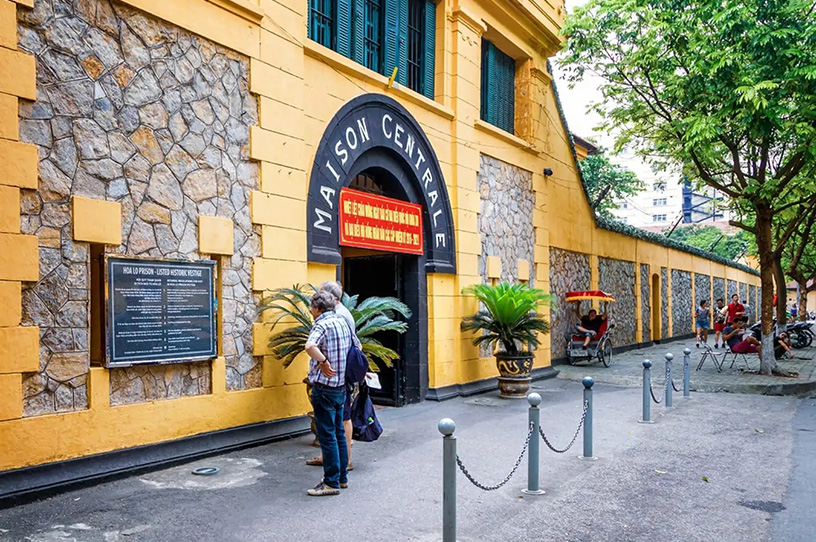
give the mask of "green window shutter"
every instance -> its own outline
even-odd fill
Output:
[[[384,44],[385,58],[383,63],[385,76],[390,77],[394,68],[398,65],[399,13],[399,6],[400,0],[384,0],[385,8],[385,35]]]
[[[489,102],[490,96],[488,91],[489,71],[488,53],[489,49],[489,44],[486,40],[482,39],[481,46],[481,73],[480,96],[480,117],[482,120],[489,121],[488,116]]]
[[[425,10],[424,40],[423,77],[423,94],[430,99],[434,99],[435,43],[435,17],[436,5],[433,0],[427,0]]]
[[[407,77],[408,65],[407,61],[408,53],[408,0],[399,0],[398,11],[398,39],[397,43],[398,59],[398,69],[397,82],[403,85],[407,84]]]
[[[513,58],[503,53],[492,42],[482,39],[482,67],[480,115],[481,119],[509,132],[514,134],[514,99],[515,87],[514,83],[515,71],[515,62]]]
[[[361,64],[365,64],[364,53],[365,31],[365,0],[350,0],[353,2],[352,9],[352,17],[353,25],[351,49],[351,58],[355,61]]]
[[[336,34],[336,45],[335,50],[344,56],[351,58],[351,44],[352,0],[337,0],[337,16],[336,23],[337,27]]]

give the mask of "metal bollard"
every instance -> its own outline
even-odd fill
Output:
[[[690,399],[690,358],[691,350],[687,347],[684,351],[684,372],[683,391],[683,395],[685,399]]]
[[[438,422],[438,430],[443,436],[443,542],[456,542],[456,467],[456,438],[453,434],[455,430],[455,422],[449,418],[444,418]]]
[[[540,489],[539,482],[539,459],[540,441],[539,437],[540,417],[540,410],[538,406],[542,400],[540,394],[536,393],[531,393],[526,396],[530,405],[528,417],[528,431],[530,423],[532,426],[532,432],[529,443],[528,452],[528,481],[527,488],[522,490],[523,493],[529,495],[542,495],[546,492]]]
[[[666,363],[665,369],[666,373],[665,406],[667,408],[673,408],[673,391],[672,372],[672,368],[673,354],[667,352],[664,357],[665,357]]]
[[[587,408],[583,428],[583,452],[582,459],[593,460],[598,459],[593,456],[593,396],[592,387],[594,383],[593,377],[585,376],[582,381],[584,388],[583,398]]]
[[[649,359],[643,361],[643,386],[642,409],[642,418],[638,423],[653,423],[650,419],[650,409],[651,405],[650,388],[650,370],[652,363]]]

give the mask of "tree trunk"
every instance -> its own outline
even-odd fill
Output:
[[[787,324],[787,285],[784,271],[781,262],[781,257],[774,258],[773,269],[774,277],[776,285],[777,301],[776,313],[777,325],[777,334],[785,331]]]
[[[772,215],[771,210],[760,206],[756,206],[756,238],[760,264],[760,272],[762,292],[760,305],[762,342],[762,355],[760,361],[760,374],[771,375],[776,367],[776,362],[773,347],[773,306],[774,284],[774,262],[772,228]]]
[[[809,293],[806,281],[802,280],[803,281],[797,281],[798,287],[798,292],[799,296],[798,303],[797,315],[799,321],[807,321],[807,298]]]

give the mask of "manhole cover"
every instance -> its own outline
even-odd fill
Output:
[[[201,467],[203,468],[198,468],[192,471],[192,474],[197,475],[208,476],[217,474],[221,470],[216,467]]]
[[[771,513],[777,513],[786,509],[782,503],[774,501],[739,501],[738,504],[744,507],[755,510]]]

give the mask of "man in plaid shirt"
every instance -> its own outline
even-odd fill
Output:
[[[345,398],[345,375],[347,354],[353,343],[359,347],[359,343],[343,317],[337,315],[334,311],[336,301],[333,295],[321,290],[311,298],[310,311],[316,320],[307,340],[305,350],[311,359],[308,379],[313,386],[311,396],[318,439],[321,445],[324,473],[324,478],[317,486],[306,491],[311,496],[339,495],[340,488],[348,488],[348,451],[343,424],[343,409]]]

